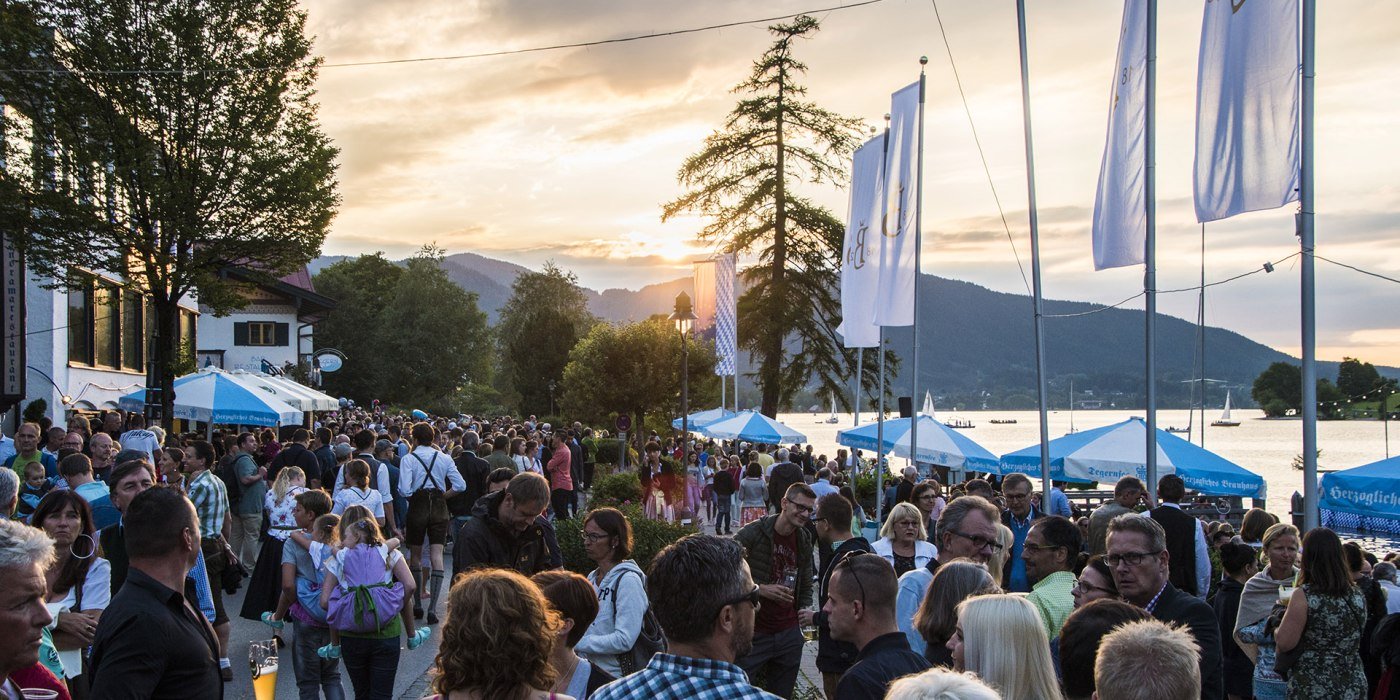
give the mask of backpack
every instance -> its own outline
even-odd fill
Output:
[[[243,493],[243,487],[237,472],[238,455],[226,455],[221,461],[217,473],[218,477],[224,482],[226,488],[228,501],[230,509],[236,508]]]
[[[386,559],[377,547],[362,544],[342,552],[341,575],[338,584],[331,594],[327,611],[327,622],[333,628],[342,632],[365,634],[381,632],[400,612],[404,602],[404,589],[401,583],[391,578],[388,583],[384,580],[390,568]]]
[[[667,651],[667,642],[664,633],[649,604],[643,615],[642,625],[637,637],[632,646],[628,651],[616,655],[622,677],[629,675],[647,666],[654,654]],[[631,572],[641,578],[640,573],[632,569],[625,569],[615,581],[612,588],[612,602],[614,609],[614,620],[616,620],[617,600],[621,578]]]

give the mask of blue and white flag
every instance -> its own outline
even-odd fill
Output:
[[[878,347],[881,328],[874,322],[875,300],[879,280],[882,237],[880,233],[882,174],[885,135],[873,138],[857,149],[853,157],[849,210],[844,243],[841,271],[841,291],[842,321],[836,330],[842,337],[846,348]]]
[[[913,304],[916,286],[918,219],[916,205],[919,183],[916,165],[921,147],[918,130],[920,103],[919,99],[920,83],[916,82],[893,94],[886,161],[886,184],[883,206],[882,244],[879,279],[876,295],[874,321],[881,326],[914,326]]]
[[[1202,222],[1223,219],[1244,212],[1276,208],[1299,199],[1300,178],[1299,13],[1297,0],[1206,0],[1199,56],[1194,194],[1197,219]]]
[[[1093,256],[1096,270],[1142,264],[1145,259],[1146,224],[1145,163],[1146,117],[1147,0],[1126,0],[1111,91],[1106,143],[1102,159],[1092,223]]]
[[[714,268],[715,290],[715,343],[717,360],[715,370],[716,376],[737,376],[737,314],[735,284],[736,278],[736,258],[733,253],[716,256]]]

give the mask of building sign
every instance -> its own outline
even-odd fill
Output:
[[[3,333],[3,339],[0,343],[0,407],[6,408],[21,401],[25,395],[26,366],[25,361],[25,278],[22,257],[6,240],[0,242],[0,297],[0,329]]]

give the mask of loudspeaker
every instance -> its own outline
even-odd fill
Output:
[[[901,418],[907,418],[912,417],[913,413],[912,402],[912,397],[903,396],[898,398],[899,410],[899,414]]]

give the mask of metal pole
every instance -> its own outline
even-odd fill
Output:
[[[918,469],[918,437],[919,397],[919,355],[920,345],[919,322],[919,294],[921,271],[922,188],[924,115],[925,95],[925,67],[928,61],[927,56],[921,56],[919,60],[921,67],[919,83],[918,135],[915,220],[914,224],[915,240],[914,248],[915,270],[913,309],[912,381],[911,403],[910,450],[911,463]]]
[[[1205,318],[1205,295],[1206,291],[1205,280],[1205,223],[1201,223],[1201,248],[1200,289],[1198,297],[1198,344],[1200,373],[1198,377],[1200,394],[1200,404],[1201,414],[1199,439],[1201,448],[1205,448],[1205,431],[1207,426],[1205,405],[1206,401],[1207,372],[1206,367],[1205,342],[1206,329]]]
[[[1299,218],[1301,259],[1301,308],[1303,452],[1304,478],[1304,530],[1311,530],[1319,525],[1318,499],[1316,422],[1317,418],[1316,378],[1314,221],[1315,203],[1314,176],[1314,114],[1316,39],[1315,35],[1316,13],[1316,0],[1304,0],[1302,14],[1302,50],[1300,214]]]
[[[1033,143],[1030,101],[1025,11],[1024,0],[1017,0],[1017,11],[1023,114],[1023,124],[1026,159],[1033,295],[1034,326],[1042,489],[1042,512],[1050,512],[1051,483],[1047,411],[1047,389],[1045,376],[1042,285],[1038,238],[1038,220],[1034,168]]]
[[[688,416],[689,412],[688,401],[688,351],[687,334],[683,329],[680,335],[682,353],[681,364],[681,377],[682,381],[681,392],[682,434],[681,438],[682,444],[682,469],[688,474],[688,457],[689,451],[688,428]]]
[[[886,470],[884,462],[886,452],[883,444],[885,414],[886,376],[886,353],[884,328],[882,325],[879,329],[879,389],[877,421],[877,446],[875,452],[875,468],[877,481],[876,504],[876,525],[883,521],[883,476]],[[888,112],[885,116],[886,126],[882,146],[882,171],[881,184],[887,189],[887,168],[888,140],[891,116]],[[882,211],[887,207],[887,193],[881,192]],[[887,216],[881,215],[882,226],[886,225]],[[881,242],[885,240],[885,231],[882,230]]]
[[[855,377],[855,381],[854,404],[853,409],[854,413],[853,426],[858,427],[860,424],[861,387],[863,376],[863,348],[858,348],[857,363],[857,371]]]
[[[1156,57],[1157,47],[1157,0],[1147,0],[1147,13],[1145,127],[1145,215],[1146,222],[1144,288],[1146,299],[1145,344],[1146,404],[1146,471],[1149,502],[1155,505],[1157,501],[1157,450],[1155,360],[1156,312],[1156,260],[1155,247],[1156,221],[1155,198]]]

